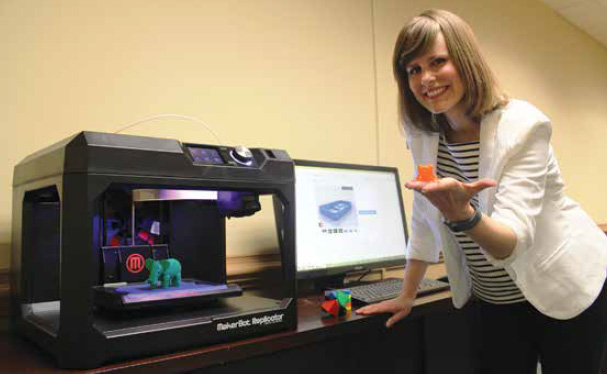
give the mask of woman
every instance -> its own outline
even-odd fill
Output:
[[[414,165],[434,165],[439,179],[430,182],[410,181],[404,186],[415,191],[403,293],[396,299],[358,309],[358,314],[393,313],[387,322],[388,328],[409,313],[428,263],[436,262],[442,248],[455,307],[462,308],[466,303],[479,314],[474,336],[480,335],[479,373],[534,374],[539,358],[544,373],[598,373],[607,334],[607,294],[603,287],[607,268],[607,238],[576,203],[564,195],[564,187],[559,168],[550,145],[551,127],[549,119],[535,107],[523,101],[510,100],[500,91],[490,70],[482,57],[470,27],[456,15],[442,10],[428,10],[409,22],[402,30],[396,43],[393,59],[394,74],[399,87],[400,111]]]

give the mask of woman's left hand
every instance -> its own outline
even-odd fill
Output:
[[[461,221],[471,218],[474,213],[474,211],[469,202],[473,196],[484,189],[496,186],[497,184],[495,180],[487,178],[481,179],[472,183],[463,183],[453,178],[439,178],[432,182],[426,182],[414,180],[405,183],[405,187],[416,191],[420,193],[430,201],[442,214],[446,219],[452,222]]]

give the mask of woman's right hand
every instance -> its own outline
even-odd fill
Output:
[[[413,306],[414,298],[406,297],[402,295],[396,298],[379,303],[368,305],[355,311],[356,314],[364,315],[368,315],[382,313],[390,313],[393,315],[386,321],[386,327],[389,328],[409,314]]]

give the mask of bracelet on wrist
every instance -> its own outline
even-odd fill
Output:
[[[443,220],[443,223],[453,232],[460,232],[469,230],[476,226],[481,219],[482,218],[482,214],[476,207],[472,206],[474,210],[474,215],[470,218],[465,220],[457,221],[452,222],[447,220]]]

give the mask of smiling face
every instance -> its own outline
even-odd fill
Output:
[[[443,113],[450,117],[460,117],[465,111],[465,106],[463,99],[465,91],[463,83],[457,68],[450,57],[449,52],[442,33],[438,33],[432,46],[424,53],[411,60],[406,66],[406,70],[409,86],[417,101],[425,108],[432,113],[437,114]]]

